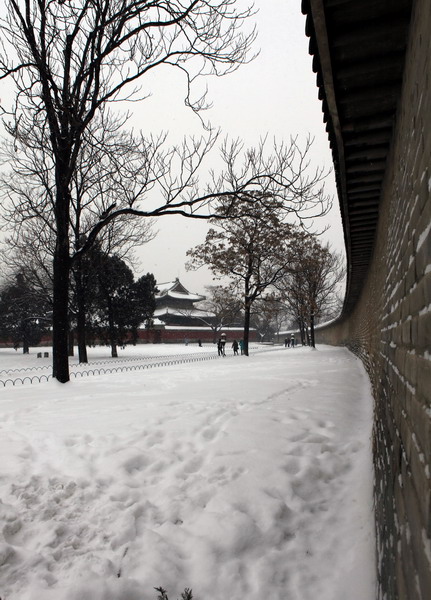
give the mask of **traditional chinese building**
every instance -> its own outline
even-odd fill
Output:
[[[206,312],[195,307],[195,303],[205,300],[205,296],[189,292],[177,278],[174,282],[162,283],[157,285],[159,291],[156,297],[156,309],[154,313],[154,317],[166,325],[187,326],[202,326],[214,320],[214,315]]]
[[[156,296],[156,309],[153,316],[151,327],[139,330],[139,341],[154,343],[209,343],[214,343],[221,331],[215,331],[216,319],[215,315],[197,307],[196,304],[205,300],[205,296],[189,292],[177,277],[176,281],[157,284],[159,292]],[[224,327],[222,331],[226,334],[228,342],[242,338],[243,331],[242,327]],[[254,328],[250,333],[250,340],[255,342],[256,334]]]

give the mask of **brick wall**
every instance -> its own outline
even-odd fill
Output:
[[[358,303],[352,315],[335,326],[318,332],[316,341],[347,345],[362,358],[370,375],[375,397],[374,446],[376,519],[378,546],[379,598],[383,600],[423,600],[431,598],[431,509],[430,505],[431,449],[431,125],[431,6],[429,0],[416,0],[413,12],[402,95],[397,117],[396,129],[386,172],[374,255],[369,274]]]
[[[215,333],[208,328],[199,328],[189,329],[185,328],[179,329],[168,329],[158,328],[156,329],[141,329],[138,333],[138,343],[184,343],[186,339],[190,344],[196,344],[199,340],[203,343],[214,343],[216,339],[220,336],[220,332]],[[222,330],[227,334],[227,343],[230,346],[234,339],[239,340],[243,338],[243,332],[242,328],[232,329],[234,328],[226,328]],[[257,338],[257,333],[255,329],[251,329],[249,335],[249,342],[255,342]]]

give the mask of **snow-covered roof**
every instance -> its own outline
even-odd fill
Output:
[[[164,322],[157,318],[151,318],[152,326],[160,326],[164,325]],[[147,321],[144,321],[139,325],[139,329],[146,329],[147,327]]]
[[[204,298],[204,296],[189,293],[187,294],[175,292],[169,290],[162,296],[168,296],[172,298],[179,299],[186,299],[196,301],[205,299]]]
[[[197,294],[193,294],[188,291],[181,283],[178,278],[174,281],[162,283],[157,283],[157,287],[159,291],[156,295],[156,300],[166,296],[170,297],[174,299],[186,299],[194,302],[197,301],[204,300],[205,296]]]
[[[168,315],[188,317],[192,317],[207,318],[216,316],[212,313],[207,313],[203,311],[196,309],[187,309],[183,310],[170,307],[162,307],[154,311],[154,316],[159,317],[163,315]]]

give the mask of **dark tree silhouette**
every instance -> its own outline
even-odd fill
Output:
[[[155,299],[156,283],[152,274],[143,275],[136,283],[132,272],[123,260],[116,256],[109,256],[99,252],[97,256],[93,256],[91,267],[91,287],[92,307],[89,315],[90,329],[93,336],[100,342],[110,345],[112,357],[118,357],[118,347],[130,343],[136,343],[139,327],[152,317],[155,307]]]
[[[29,346],[38,344],[49,325],[50,319],[47,315],[49,307],[36,289],[27,282],[23,273],[19,272],[11,283],[6,282],[0,292],[0,334],[3,339],[10,340],[16,349],[22,343],[23,353],[29,353]]]

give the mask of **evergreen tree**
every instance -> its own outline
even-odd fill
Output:
[[[22,344],[24,354],[29,352],[29,346],[34,346],[38,344],[47,328],[48,322],[48,318],[46,315],[48,308],[46,301],[38,294],[37,290],[30,285],[26,280],[23,273],[18,273],[14,282],[5,284],[0,292],[0,333],[1,337],[12,342],[16,349]]]
[[[157,292],[156,280],[153,274],[149,273],[140,277],[133,285],[133,305],[135,317],[135,340],[137,336],[137,330],[143,322],[150,323],[156,307],[155,296]]]
[[[116,256],[111,256],[99,253],[92,264],[93,278],[92,277],[93,288],[91,292],[93,307],[93,312],[89,316],[91,334],[101,342],[111,346],[111,357],[118,357],[118,346],[123,346],[128,343],[135,343],[138,335],[139,326],[145,321],[151,318],[155,308],[155,297],[156,283],[152,274],[145,275],[135,282],[133,273],[123,260]]]

